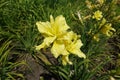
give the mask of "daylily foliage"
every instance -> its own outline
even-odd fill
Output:
[[[59,58],[57,57],[62,56],[62,64],[65,65],[68,63],[71,64],[73,63],[69,60],[69,55],[72,54],[78,55],[77,56],[82,58],[86,58],[85,54],[80,50],[81,46],[83,45],[80,39],[80,36],[75,33],[72,31],[68,31],[69,27],[70,28],[67,24],[65,19],[62,15],[58,16],[54,19],[52,15],[50,17],[50,22],[46,21],[48,22],[42,22],[40,21],[36,23],[38,29],[40,33],[44,36],[44,40],[43,43],[39,44],[41,45],[36,46],[36,50],[39,50],[43,48],[47,48],[49,47],[51,48],[51,52],[55,58]]]

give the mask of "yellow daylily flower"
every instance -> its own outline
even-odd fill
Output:
[[[98,10],[95,12],[94,13],[94,14],[92,18],[98,20],[100,20],[103,16],[102,17],[102,12]]]
[[[94,6],[91,1],[87,0],[85,2],[87,7],[92,10],[94,7]]]
[[[107,23],[104,27],[102,27],[101,31],[102,33],[108,35],[106,36],[110,36],[114,33],[110,32],[113,31],[115,32],[116,30],[110,26],[113,25],[111,23]]]
[[[65,34],[69,28],[69,27],[66,23],[65,18],[61,15],[57,17],[56,16],[55,21],[51,15],[50,18],[50,22],[46,21],[48,22],[42,22],[40,21],[36,23],[38,29],[41,34],[44,35],[45,38],[42,44],[38,46],[36,46],[36,49],[39,50],[42,48],[50,46],[50,44],[54,42],[55,40],[60,38],[65,35]]]
[[[68,63],[71,64],[73,63],[69,60],[69,55],[72,54],[74,54],[78,56],[78,57],[82,57],[84,58],[86,57],[84,53],[80,50],[81,46],[83,45],[80,39],[78,39],[80,36],[71,31],[68,32],[67,29],[68,31],[69,27],[66,23],[65,18],[63,16],[59,16],[55,18],[55,21],[51,15],[50,17],[50,22],[46,21],[48,22],[37,22],[36,24],[39,31],[44,37],[44,39],[43,43],[39,44],[41,45],[36,46],[36,50],[41,50],[39,49],[51,46],[51,52],[55,58],[58,58],[61,54],[62,58],[62,64],[65,65]]]

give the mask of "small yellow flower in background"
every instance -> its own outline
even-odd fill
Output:
[[[65,19],[61,14],[59,17],[58,15],[55,19],[55,21],[51,15],[50,18],[50,22],[46,21],[48,22],[40,22],[40,21],[36,23],[38,29],[40,33],[44,36],[44,40],[43,43],[37,46],[36,45],[36,50],[39,50],[43,48],[51,47],[51,52],[55,58],[57,58],[62,55],[62,64],[65,65],[68,63],[71,64],[73,63],[69,60],[69,55],[72,54],[78,55],[77,56],[82,58],[86,58],[85,54],[80,50],[81,46],[83,45],[80,39],[79,40],[80,36],[71,31],[68,32],[67,30],[70,28],[67,24]]]
[[[95,12],[94,11],[94,15],[92,17],[93,19],[100,20],[103,16],[102,17],[102,12],[98,10]]]
[[[85,2],[87,7],[92,10],[95,6],[93,5],[91,1],[87,0]]]
[[[101,30],[96,34],[94,34],[93,39],[97,41],[101,40],[99,38],[100,33],[99,35],[99,32],[101,32],[103,34],[108,36],[109,38],[113,33],[113,32],[117,31],[115,29],[111,27],[113,25],[111,23],[107,23],[107,21],[104,17],[101,21],[100,26],[99,24],[99,29]]]
[[[114,32],[116,31],[115,29],[111,27],[113,25],[111,23],[107,23],[106,25],[102,27],[101,32],[106,35],[109,36],[111,36],[113,33]],[[112,32],[112,31],[113,31],[113,32]]]
[[[98,3],[102,5],[103,4],[105,0],[97,0]]]

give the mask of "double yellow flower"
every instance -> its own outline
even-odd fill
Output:
[[[102,20],[100,19],[104,16],[102,16],[102,12],[98,10],[96,12],[95,10],[93,17],[91,18],[98,20]]]
[[[72,31],[68,31],[69,27],[70,28],[67,24],[65,18],[61,15],[59,16],[57,16],[54,20],[53,16],[50,16],[50,22],[46,21],[48,22],[42,22],[40,21],[36,23],[38,29],[40,33],[44,36],[44,40],[43,43],[37,46],[36,45],[36,50],[39,50],[43,48],[51,47],[51,52],[55,58],[59,58],[57,57],[62,56],[62,64],[65,65],[68,63],[71,64],[73,63],[69,60],[69,55],[72,54],[74,54],[78,56],[79,57],[86,58],[85,54],[80,50],[81,46],[83,45],[80,39],[79,40],[80,36],[76,34]]]

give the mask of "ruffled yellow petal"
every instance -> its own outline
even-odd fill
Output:
[[[46,46],[45,43],[43,43],[37,46],[35,46],[36,50],[39,50],[45,47]]]
[[[64,37],[64,44],[67,45],[68,45],[72,42],[77,40],[80,36],[75,33],[72,31],[68,32]]]
[[[46,47],[50,46],[51,42],[52,44],[53,42],[56,38],[57,37],[46,37],[41,45],[36,46],[36,50],[39,50],[45,47]]]
[[[56,27],[57,27],[61,33],[62,32],[63,32],[69,29],[70,28],[67,24],[65,19],[61,14],[59,17],[58,15],[55,19],[55,24],[54,22],[55,26]]]
[[[52,47],[51,50],[52,53],[55,58],[56,58],[61,55],[66,55],[70,54],[66,51],[65,46],[65,45],[58,42],[54,42]]]
[[[40,33],[41,33],[47,36],[53,36],[53,34],[51,28],[51,24],[48,22],[44,22],[38,21],[40,22],[36,22],[37,27]]]
[[[73,42],[69,45],[67,46],[67,50],[71,53],[76,55],[80,57],[86,58],[85,54],[80,50],[81,46],[83,45],[81,41],[82,40],[76,40],[78,41]]]
[[[70,33],[69,31],[65,37],[64,35],[65,42],[64,40],[65,47],[66,45],[66,50],[71,53],[79,56],[80,57],[86,58],[84,57],[86,57],[84,53],[81,51],[80,50],[81,46],[83,45],[80,39],[77,38],[81,37],[72,31],[70,31]]]
[[[67,55],[63,55],[62,58],[62,64],[65,65],[68,63],[71,64],[73,63],[69,60],[69,56]]]

